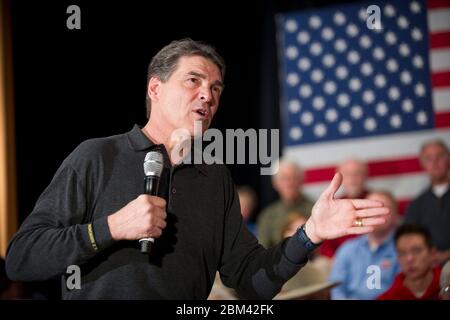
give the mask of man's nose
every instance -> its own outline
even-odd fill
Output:
[[[207,88],[201,88],[199,95],[200,96],[200,100],[202,100],[202,102],[211,102],[212,98],[212,94],[210,90]]]

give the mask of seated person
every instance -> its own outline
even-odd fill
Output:
[[[282,240],[281,233],[281,229],[287,215],[293,211],[300,212],[307,218],[309,217],[314,203],[302,193],[302,188],[304,180],[303,172],[300,166],[296,163],[290,160],[282,158],[279,162],[278,170],[272,177],[272,185],[279,195],[280,199],[270,204],[259,214],[257,221],[257,235],[259,241],[266,249],[274,246]]]
[[[396,274],[400,271],[396,256],[395,245],[393,237],[397,224],[398,219],[397,206],[396,202],[390,193],[381,191],[369,193],[367,199],[380,201],[390,208],[391,213],[387,218],[386,223],[377,227],[371,233],[347,241],[338,249],[333,264],[329,281],[342,283],[331,290],[331,298],[336,300],[343,299],[356,299],[369,300],[374,299],[387,290],[392,284]]]
[[[429,178],[429,186],[417,198],[412,201],[408,207],[405,218],[405,223],[413,223],[422,225],[430,232],[433,242],[436,247],[436,259],[437,263],[441,264],[450,259],[450,234],[449,230],[450,224],[450,182],[449,178],[450,158],[449,148],[442,140],[432,140],[424,143],[420,152],[420,158],[421,164]]]
[[[432,244],[429,231],[420,225],[406,224],[399,227],[395,235],[395,240],[398,258],[402,272],[396,277],[392,287],[378,298],[380,300],[435,300],[439,299],[440,285],[439,287],[440,273],[440,266],[433,267],[436,251]]]

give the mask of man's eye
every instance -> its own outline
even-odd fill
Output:
[[[198,81],[198,79],[196,78],[189,78],[188,81],[192,83],[197,83]]]

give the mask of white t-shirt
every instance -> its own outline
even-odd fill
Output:
[[[439,185],[433,186],[432,190],[436,197],[440,198],[441,197],[446,193],[449,187],[449,183],[444,183]]]

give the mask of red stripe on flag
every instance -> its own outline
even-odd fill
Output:
[[[435,127],[438,128],[446,128],[450,127],[450,112],[438,112],[440,113],[435,113]]]
[[[389,175],[404,174],[423,171],[418,160],[420,159],[416,158],[404,158],[400,159],[390,160],[371,162],[368,163],[369,169],[369,176],[373,177]],[[315,183],[329,181],[333,177],[336,167],[328,167],[324,168],[316,168],[305,170],[305,183]]]
[[[430,9],[446,7],[450,7],[450,0],[428,0],[427,3],[427,8]]]
[[[333,176],[336,170],[336,167],[329,167],[325,168],[309,169],[304,171],[305,178],[304,182],[307,183],[313,183],[318,182],[329,181]]]
[[[439,33],[434,33],[430,34],[430,47],[433,49],[441,48],[446,47],[450,47],[450,32],[441,32]]]
[[[421,172],[422,170],[420,163],[418,158],[411,158],[405,159],[392,160],[373,162],[368,164],[369,168],[369,177],[380,176],[397,174],[417,172]]]
[[[432,73],[432,84],[433,88],[439,87],[443,87],[450,86],[450,71],[446,71],[444,72],[438,72]]]

